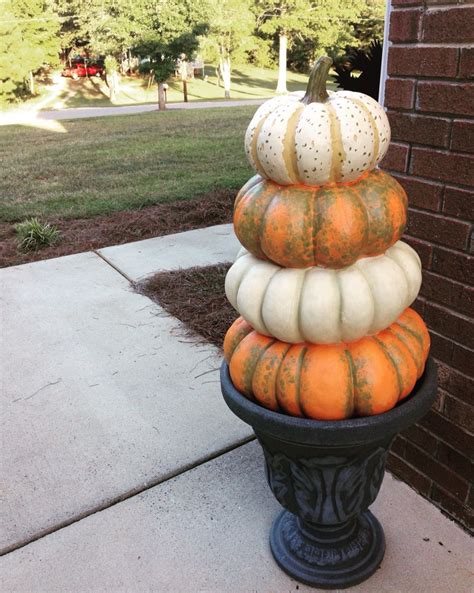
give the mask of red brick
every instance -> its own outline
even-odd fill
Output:
[[[411,467],[400,458],[393,454],[389,454],[387,465],[388,469],[394,474],[406,482],[417,491],[426,496],[428,496],[431,485],[431,480],[415,469]]]
[[[464,282],[468,281],[474,277],[474,257],[468,254],[463,254],[455,251],[434,247],[431,258],[430,269],[442,275]]]
[[[458,77],[467,79],[474,78],[474,48],[462,48],[461,50],[460,57]]]
[[[422,297],[418,296],[415,300],[410,306],[422,317],[424,316],[425,299]]]
[[[474,153],[474,121],[466,120],[456,120],[453,124],[451,139],[451,149],[454,150]]]
[[[441,464],[421,449],[407,441],[405,451],[405,455],[404,459],[414,467],[419,470],[425,475],[433,480],[437,484],[449,491],[452,495],[456,496],[459,500],[464,501],[468,492],[468,486],[467,482],[452,471]]]
[[[414,105],[415,89],[415,81],[410,79],[392,78],[388,78],[386,82],[384,100],[385,107],[395,109],[412,109]]]
[[[449,219],[443,216],[432,213],[409,209],[407,233],[413,236],[450,247],[460,249],[465,249],[468,243],[470,229],[470,224],[465,222],[454,219]]]
[[[439,9],[429,9],[424,13],[423,20],[423,42],[446,43],[474,42],[474,30],[473,26],[474,18],[474,8],[469,6],[464,6]]]
[[[473,399],[472,395],[474,392],[474,379],[465,374],[454,369],[450,366],[439,361],[437,362],[439,387],[448,395],[453,395],[466,403],[471,404]]]
[[[423,268],[429,269],[431,265],[432,254],[433,250],[433,246],[428,243],[412,237],[403,235],[403,240],[407,242],[418,254],[420,258]]]
[[[425,0],[392,0],[392,6],[395,7],[417,6],[419,6],[423,5],[424,1]]]
[[[445,78],[455,77],[457,72],[458,54],[457,48],[431,47],[415,46],[403,47],[393,46],[389,48],[388,57],[388,66],[387,70],[389,76],[437,77]]]
[[[387,153],[382,161],[380,166],[384,169],[392,170],[402,172],[406,172],[408,164],[409,145],[391,142]]]
[[[474,321],[470,318],[453,312],[445,307],[427,301],[424,313],[426,323],[436,332],[444,336],[449,337],[465,346],[472,348],[474,347]]]
[[[447,493],[442,489],[435,485],[433,488],[431,498],[441,509],[451,517],[459,521],[469,529],[473,526],[473,517],[472,512],[466,505],[462,504],[459,500]]]
[[[473,462],[467,457],[454,450],[454,449],[442,442],[438,442],[438,445],[435,456],[440,462],[447,466],[460,476],[464,478],[467,482],[474,481],[474,471],[473,473],[474,466]]]
[[[417,445],[422,449],[434,456],[439,442],[433,435],[426,431],[418,425],[413,425],[401,433],[404,438],[408,441]]]
[[[470,186],[474,185],[474,156],[463,153],[455,153],[435,150],[429,148],[413,147],[411,153],[411,163],[410,172],[416,176],[426,177],[432,179]]]
[[[431,343],[430,352],[437,360],[445,362],[443,363],[451,364],[453,353],[453,344],[452,340],[446,338],[435,332],[432,330],[430,331]]]
[[[459,370],[466,375],[470,377],[474,377],[474,351],[464,347],[458,344],[453,344],[453,351],[452,355],[451,364],[454,368]]]
[[[418,423],[423,427],[443,441],[450,445],[458,451],[464,453],[467,451],[471,451],[474,446],[474,438],[451,422],[443,417],[440,413],[432,410]]]
[[[405,10],[394,10],[391,15],[389,30],[389,39],[393,42],[403,42],[416,41],[420,38],[421,32],[421,27],[423,11],[422,9],[407,9]]]
[[[435,5],[442,5],[457,4],[461,4],[466,0],[425,0],[424,4],[428,6]]]
[[[436,396],[436,398],[432,407],[432,410],[442,413],[444,406],[444,399],[446,394],[447,393],[442,390],[438,388]]]
[[[394,176],[406,191],[408,197],[409,205],[417,208],[435,211],[440,209],[443,185],[432,182],[398,174]]]
[[[441,147],[448,147],[449,141],[449,134],[452,120],[435,117],[420,116],[402,112],[390,111],[388,114],[391,127],[392,139],[406,142],[410,142]]]
[[[446,187],[444,193],[443,208],[443,212],[449,215],[466,220],[474,220],[474,191],[450,187]]]
[[[474,432],[474,410],[472,406],[453,397],[448,394],[445,398],[443,414],[454,423],[464,429],[470,432]]]
[[[416,107],[419,112],[433,112],[447,114],[474,116],[474,86],[468,83],[451,83],[439,81],[419,81],[417,89],[417,98]],[[394,105],[395,108],[403,105]]]
[[[435,301],[463,314],[470,315],[474,310],[474,288],[470,287],[465,284],[444,277],[426,270],[423,270],[423,281],[420,294],[430,301]]]

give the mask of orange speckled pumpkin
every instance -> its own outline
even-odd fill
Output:
[[[338,420],[358,416],[370,416],[388,411],[411,392],[417,380],[423,373],[430,343],[428,331],[421,317],[413,310],[408,308],[391,326],[375,335],[365,337],[355,342],[321,345],[305,343],[290,344],[259,334],[242,318],[237,319],[227,332],[224,343],[224,356],[229,365],[231,378],[236,388],[250,399],[269,409],[286,413],[290,415],[323,420]]]
[[[405,228],[407,215],[407,200],[406,193],[397,181],[388,174],[380,170],[373,170],[352,183],[313,187],[302,185],[282,186],[256,175],[242,188],[236,198],[234,212],[234,229],[239,240],[245,248],[258,258],[269,260],[283,267],[302,268],[312,266],[340,268],[350,265],[360,258],[382,254],[401,237]]]

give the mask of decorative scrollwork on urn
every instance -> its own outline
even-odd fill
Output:
[[[324,455],[293,459],[282,453],[272,453],[262,444],[266,460],[267,480],[275,496],[282,506],[306,521],[325,525],[343,523],[365,510],[375,499],[382,483],[388,448],[381,446],[374,449],[368,454],[367,450],[359,454],[332,456]]]

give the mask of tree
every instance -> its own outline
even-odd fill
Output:
[[[0,98],[4,100],[11,100],[27,88],[32,95],[35,91],[34,75],[42,66],[58,64],[60,45],[58,33],[59,29],[59,21],[57,16],[51,8],[49,3],[43,0],[5,0],[2,4],[2,15],[0,21]]]
[[[314,7],[311,0],[257,0],[257,8],[260,12],[258,19],[258,26],[262,33],[272,35],[278,35],[279,58],[278,62],[279,66],[279,71],[277,89],[278,93],[287,93],[286,81],[287,55],[288,46],[298,37],[302,38],[311,34],[311,20]]]
[[[373,40],[383,41],[385,9],[386,4],[385,0],[366,0],[366,4],[362,11],[359,20],[353,23],[354,30],[353,34],[355,39],[354,45],[364,49],[368,49]]]
[[[158,85],[158,95],[159,109],[162,110],[166,109],[164,90],[164,84],[175,71],[177,60],[180,55],[192,56],[199,46],[197,32],[185,33],[167,43],[155,37],[152,37],[135,47],[135,51],[146,58],[140,67],[140,71],[144,73],[148,73],[153,75]]]
[[[247,52],[255,48],[257,44],[254,34],[255,26],[255,16],[252,10],[252,0],[207,0],[207,16],[209,24],[206,36],[202,40],[201,47],[206,58],[211,61],[217,60],[219,73],[223,81],[225,98],[230,98],[232,64],[247,59]]]
[[[277,37],[278,41],[279,61],[279,72],[277,92],[286,93],[286,71],[289,63],[293,69],[307,72],[315,60],[321,53],[327,53],[334,57],[344,46],[355,43],[354,30],[354,23],[358,22],[363,12],[367,7],[367,2],[372,2],[376,4],[384,0],[329,0],[257,0],[256,7],[258,11],[258,28],[261,34]]]

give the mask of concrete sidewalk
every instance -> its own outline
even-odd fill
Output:
[[[55,110],[34,111],[22,109],[14,110],[8,112],[0,113],[0,126],[5,125],[20,125],[26,121],[30,122],[33,120],[52,120],[56,121],[97,117],[135,114],[155,111],[159,111],[156,103],[151,104],[99,107],[70,108]],[[204,101],[199,101],[184,103],[171,103],[167,104],[167,110],[174,110],[203,109],[223,107],[235,107],[249,105],[259,105],[268,99],[246,99],[242,100]]]
[[[129,284],[159,270],[231,261],[239,248],[229,224],[214,227],[1,270],[3,339],[2,442],[3,515],[1,535],[0,590],[10,593],[120,593],[210,591],[224,593],[255,591],[262,593],[309,590],[286,577],[272,560],[268,547],[268,529],[279,507],[265,484],[261,454],[248,427],[229,412],[221,398],[218,379],[219,352],[211,346],[200,346],[182,337],[179,322],[165,314],[157,305],[132,290]],[[409,593],[468,591],[469,537],[405,485],[387,476],[374,509],[387,531],[387,555],[381,570],[356,591]]]

